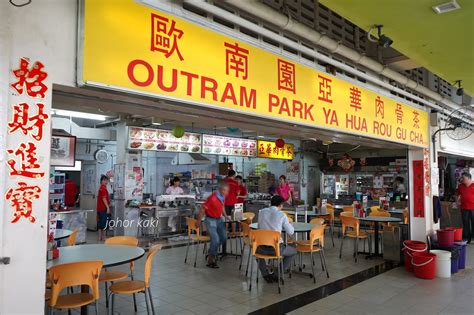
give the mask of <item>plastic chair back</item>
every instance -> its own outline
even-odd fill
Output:
[[[251,224],[255,216],[255,213],[251,212],[244,212],[243,215],[244,220],[248,223],[246,224]]]
[[[324,218],[320,217],[318,218],[312,218],[314,219],[310,220],[310,224],[316,224],[320,225],[324,224],[325,220]]]
[[[377,211],[379,212],[371,213],[371,216],[384,217],[391,217],[391,214],[389,212],[385,211]]]
[[[147,256],[144,268],[144,278],[145,284],[148,289],[149,285],[149,284],[151,273],[152,264],[153,258],[161,248],[161,244],[157,244],[159,245],[155,245],[150,248]]]
[[[344,217],[342,216],[349,217],[353,217],[354,215],[353,211],[352,210],[350,211],[344,211],[340,213],[340,217]]]
[[[277,231],[267,230],[252,230],[250,233],[250,237],[252,248],[253,255],[255,255],[256,251],[259,246],[269,246],[274,248],[277,257],[281,256],[280,255],[280,245],[279,247],[280,241],[281,233]]]
[[[354,208],[353,206],[344,206],[343,208],[343,212],[353,212]]]
[[[371,206],[370,208],[371,212],[376,212],[380,211],[380,206]]]
[[[326,225],[323,224],[323,225],[318,226],[311,229],[310,234],[310,246],[311,250],[313,250],[313,246],[318,244],[318,242],[321,247],[324,247],[324,232]]]
[[[360,224],[358,219],[354,217],[350,216],[341,216],[342,232],[343,236],[345,234],[346,230],[348,227],[353,229],[357,236],[359,236],[359,232]]]
[[[249,237],[251,229],[249,225],[250,224],[248,224],[244,222],[240,222],[242,232],[242,236],[245,237]]]
[[[201,229],[197,227],[197,220],[189,217],[186,217],[186,221],[188,229],[188,235],[190,238],[192,234],[197,234],[195,235],[200,236],[201,235],[200,230]]]
[[[56,265],[50,268],[48,272],[52,284],[50,306],[55,306],[60,293],[65,288],[75,286],[87,285],[92,289],[92,293],[95,300],[99,299],[99,276],[103,265],[103,261],[81,261],[83,262],[78,262]]]
[[[134,246],[138,246],[139,241],[136,237],[130,236],[114,236],[116,237],[111,237],[107,239],[106,239],[104,243],[108,245],[123,245]]]
[[[76,244],[77,233],[78,233],[77,229],[75,229],[67,239],[67,245],[70,246],[75,246]]]

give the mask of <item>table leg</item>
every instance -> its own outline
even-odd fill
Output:
[[[378,222],[374,222],[374,231],[375,243],[374,256],[379,256],[379,240],[378,236],[379,232],[379,226]]]

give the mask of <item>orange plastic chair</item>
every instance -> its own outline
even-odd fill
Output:
[[[249,247],[249,252],[247,260],[246,275],[247,277],[249,267],[251,252],[252,245],[250,239],[250,234],[251,230],[250,225],[244,222],[240,222],[242,233],[243,248],[242,249],[241,259],[239,267],[239,270],[241,270],[243,259],[243,258],[245,251],[245,247]]]
[[[403,211],[403,222],[404,224],[408,224],[408,220],[409,214],[408,208],[405,208]]]
[[[292,220],[289,222],[294,222],[295,216],[292,212],[291,214],[290,211],[281,211],[289,218],[287,219]]]
[[[309,223],[312,224],[323,225],[325,221],[325,219],[320,217],[316,218],[313,218],[312,221],[311,219]]]
[[[197,226],[197,220],[192,218],[187,217],[186,220],[187,225],[188,229],[188,241],[186,250],[185,263],[187,262],[188,254],[191,241],[195,241],[197,242],[195,255],[194,266],[195,268],[196,266],[198,249],[201,242],[204,242],[204,251],[206,251],[207,243],[208,242],[210,241],[210,237],[201,235],[201,230]]]
[[[343,209],[342,213],[343,212],[353,212],[354,208],[353,206],[344,206]]]
[[[48,302],[50,313],[53,308],[60,309],[68,309],[78,308],[95,302],[96,315],[98,312],[99,288],[98,280],[103,265],[103,261],[84,261],[82,262],[78,262],[62,264],[51,267],[48,272],[52,284]],[[75,286],[87,286],[92,289],[92,293],[76,293],[60,295],[61,291],[65,288],[69,288]]]
[[[67,241],[67,245],[70,246],[75,246],[76,244],[77,233],[78,233],[77,229],[76,229],[71,233],[72,234],[68,236]]]
[[[357,262],[358,250],[358,243],[359,239],[364,239],[364,249],[365,247],[365,241],[368,237],[368,233],[360,230],[360,224],[358,219],[354,217],[348,216],[341,216],[342,230],[342,237],[340,249],[340,253],[339,258],[342,258],[342,252],[344,240],[346,237],[353,238],[355,243],[354,248],[354,254],[355,262]],[[369,244],[369,253],[370,251],[370,242]]]
[[[129,274],[125,272],[119,271],[108,270],[104,270],[101,274],[99,278],[99,282],[103,282],[105,286],[106,303],[106,307],[110,306],[109,305],[108,294],[108,282],[114,283],[113,282],[125,279],[129,277]],[[105,240],[104,244],[109,245],[115,245],[138,246],[139,241],[137,238],[130,236],[114,236],[116,237],[111,237]],[[134,264],[133,260],[130,264],[130,277],[133,281],[133,274]],[[134,303],[135,311],[137,311],[137,308],[135,296],[134,297]]]
[[[298,241],[296,244],[296,248],[297,252],[301,255],[304,253],[310,253],[311,259],[312,274],[313,282],[316,283],[314,268],[314,259],[313,252],[319,252],[320,256],[321,264],[323,271],[326,271],[327,278],[329,278],[329,275],[325,258],[324,249],[324,238],[325,224],[312,228],[310,232],[310,239],[306,240]]]
[[[253,220],[255,217],[255,213],[251,212],[244,212],[243,215],[244,220],[249,226],[253,221]]]
[[[155,245],[149,249],[144,268],[144,280],[132,280],[117,282],[110,286],[110,298],[111,304],[110,313],[113,314],[114,312],[114,299],[116,294],[131,294],[142,293],[145,295],[145,299],[148,315],[149,313],[150,304],[151,306],[152,314],[155,314],[154,309],[153,300],[150,288],[150,282],[152,262],[153,258],[161,248],[161,245]]]
[[[335,247],[333,231],[334,231],[334,213],[329,213],[325,215],[320,215],[318,218],[325,220],[320,224],[326,223],[325,228],[325,230],[329,230],[333,246],[334,247]]]
[[[252,254],[256,259],[260,259],[277,260],[278,264],[278,275],[279,279],[278,284],[278,292],[281,293],[281,289],[280,285],[282,281],[283,269],[283,258],[280,253],[280,243],[281,233],[277,231],[267,230],[251,230],[250,233],[250,240],[251,244]],[[266,246],[274,248],[275,255],[268,255],[256,253],[259,246]],[[250,269],[249,290],[253,289],[252,288],[252,284],[253,264],[250,264]],[[257,272],[257,284],[258,282],[258,270]]]
[[[349,211],[344,211],[340,213],[340,217],[341,221],[342,221],[341,217],[344,216],[349,217],[353,217],[354,215],[353,210]]]

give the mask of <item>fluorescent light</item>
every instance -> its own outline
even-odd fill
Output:
[[[75,166],[72,167],[62,166],[63,167],[57,166],[53,168],[57,171],[81,171],[82,162],[80,160],[76,160],[75,162]]]
[[[153,117],[152,116],[152,121],[151,123],[152,125],[156,125],[159,126],[163,124],[158,120]]]
[[[79,118],[95,120],[104,121],[107,119],[107,116],[96,114],[72,111],[64,110],[58,110],[54,109],[54,115],[58,116],[62,116]]]
[[[260,135],[258,136],[256,137],[258,138],[263,138],[265,137]]]

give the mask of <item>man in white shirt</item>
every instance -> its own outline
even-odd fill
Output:
[[[290,223],[287,216],[281,211],[284,203],[284,199],[278,195],[274,195],[271,200],[271,207],[260,210],[258,216],[258,228],[261,230],[271,230],[280,232],[285,231],[289,237],[294,234],[294,228]],[[293,256],[297,253],[294,247],[285,245],[281,239],[280,242],[280,252],[283,257],[283,270],[285,271],[290,268]],[[278,281],[278,274],[270,273],[264,259],[259,259],[258,263],[260,271],[265,280],[270,283]],[[261,246],[256,250],[259,254],[274,255],[275,253],[273,247]]]
[[[182,195],[184,194],[184,190],[180,187],[180,181],[179,177],[174,177],[170,184],[170,186],[166,189],[165,193],[168,195]],[[168,219],[168,226],[171,230],[173,232],[177,231],[176,230],[177,222],[178,217],[176,216],[170,216]]]

